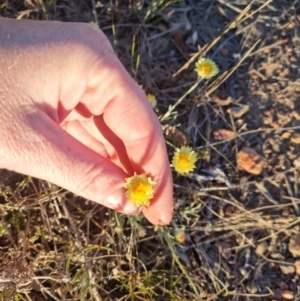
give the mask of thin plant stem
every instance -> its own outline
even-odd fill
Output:
[[[199,297],[200,295],[193,281],[189,275],[186,270],[181,263],[176,253],[175,247],[174,246],[167,232],[165,232],[163,228],[157,227],[156,231],[165,241],[167,244],[171,252],[172,256],[172,257],[183,273],[186,277],[195,294]]]
[[[168,110],[160,119],[161,122],[165,120],[165,119],[169,117],[174,110],[189,94],[194,91],[199,84],[202,80],[202,78],[199,78],[185,93],[178,99],[174,105],[168,107],[170,108]]]

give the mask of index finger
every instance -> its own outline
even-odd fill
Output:
[[[169,222],[172,218],[173,200],[173,185],[172,176],[166,150],[165,141],[162,133],[161,126],[148,101],[138,85],[124,75],[124,80],[119,85],[118,91],[105,108],[104,113],[104,119],[107,124],[124,143],[128,156],[134,171],[140,174],[144,172],[152,177],[156,184],[155,196],[151,201],[151,205],[143,211],[146,217],[154,224],[164,224]]]

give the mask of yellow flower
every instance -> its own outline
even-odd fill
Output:
[[[201,58],[196,63],[196,67],[195,71],[196,71],[199,77],[203,78],[208,79],[218,74],[219,70],[216,64],[213,60],[205,58]]]
[[[197,160],[197,156],[195,152],[189,147],[184,147],[184,146],[175,151],[172,162],[172,165],[178,173],[182,174],[191,172],[195,167],[195,163]]]
[[[153,189],[156,183],[149,177],[147,177],[145,173],[138,175],[135,172],[134,176],[127,178],[124,186],[127,190],[125,194],[127,198],[134,206],[139,207],[149,206],[150,204],[150,199],[153,198],[154,194],[154,189]]]
[[[149,94],[146,95],[148,100],[152,107],[153,108],[156,106],[157,102],[155,96],[152,94],[147,93]]]
[[[175,238],[178,242],[183,243],[185,242],[186,238],[185,231],[183,230],[177,230],[175,233]]]

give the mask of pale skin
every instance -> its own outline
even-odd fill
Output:
[[[91,25],[80,23],[64,23],[49,21],[35,21],[0,18],[0,167],[49,181],[85,198],[127,214],[133,214],[138,211],[126,198],[123,186],[126,178],[135,172],[139,174],[145,172],[156,182],[155,195],[149,207],[142,210],[148,220],[154,224],[162,225],[170,222],[173,208],[172,177],[160,124],[140,87],[130,76],[115,55],[111,46],[105,35],[97,28]]]

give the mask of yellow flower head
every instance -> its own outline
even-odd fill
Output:
[[[186,238],[185,231],[183,230],[177,230],[175,233],[175,238],[178,242],[183,243],[185,242]]]
[[[195,166],[195,162],[197,161],[197,156],[195,152],[189,147],[184,147],[184,146],[179,149],[176,149],[176,150],[173,157],[172,164],[176,171],[181,174],[188,173],[194,170]]]
[[[219,70],[216,64],[213,60],[205,58],[201,58],[196,63],[196,67],[195,71],[196,71],[199,77],[203,78],[208,79],[218,74]]]
[[[149,94],[146,95],[148,100],[152,107],[153,108],[156,106],[157,102],[155,96],[152,94],[147,93]]]
[[[134,176],[127,178],[124,186],[127,190],[125,194],[127,198],[134,206],[139,207],[149,206],[150,204],[150,199],[153,198],[154,194],[154,189],[153,189],[156,183],[149,177],[147,177],[145,173],[138,175],[135,172]]]

